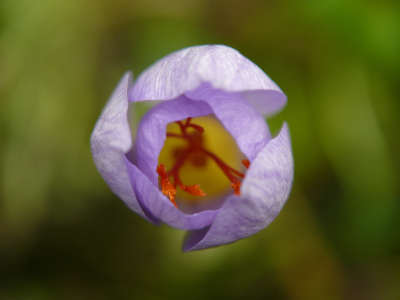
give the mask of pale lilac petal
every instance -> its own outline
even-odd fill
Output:
[[[271,138],[271,135],[267,123],[262,115],[238,93],[230,93],[219,90],[215,90],[208,84],[203,84],[195,90],[184,94],[191,99],[202,101],[206,102],[210,107],[215,115],[226,129],[232,136],[235,140],[239,148],[248,159],[252,162],[255,157],[265,146]]]
[[[171,54],[160,60],[146,70],[140,75],[129,93],[129,100],[133,102],[147,100],[168,100],[173,99],[187,92],[194,90],[204,83],[210,83],[214,89],[218,89],[224,91],[241,93],[260,113],[269,115],[274,114],[280,110],[285,106],[287,98],[275,83],[257,66],[252,62],[243,56],[237,51],[229,47],[220,45],[209,45],[205,46],[198,46],[187,48]]]
[[[287,97],[279,90],[251,90],[249,91],[245,91],[240,93],[245,99],[255,107],[260,114],[266,117],[269,117],[279,112],[283,109],[287,102]]]
[[[203,228],[210,225],[214,220],[219,210],[208,210],[193,214],[186,214],[176,208],[166,196],[159,190],[158,186],[155,186],[134,164],[128,164],[128,171],[132,180],[132,185],[139,201],[147,216],[151,219],[158,219],[172,227],[184,230],[195,230]]]
[[[289,195],[293,180],[294,166],[292,154],[289,129],[286,122],[277,138],[273,138],[257,156],[251,165],[242,184],[241,190],[242,196],[233,195],[227,198],[225,202],[219,211],[213,223],[210,227],[189,233],[185,241],[183,249],[185,251],[198,250],[229,243],[253,235],[269,225],[278,214],[284,205]]]
[[[120,81],[109,100],[96,124],[93,132],[91,136],[91,148],[95,164],[100,173],[111,189],[118,196],[134,211],[143,217],[147,219],[136,198],[127,169],[125,159],[125,155],[132,147],[132,142],[130,128],[128,122],[128,108],[127,91],[132,79],[132,74],[128,71]]]

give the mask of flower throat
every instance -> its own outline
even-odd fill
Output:
[[[168,199],[177,207],[175,200],[175,196],[177,192],[177,187],[191,195],[196,196],[204,196],[208,195],[201,189],[200,184],[188,185],[183,184],[180,175],[181,168],[189,161],[194,167],[199,168],[204,167],[208,158],[214,161],[219,168],[230,182],[235,194],[240,196],[240,190],[241,182],[244,178],[244,174],[229,166],[214,153],[206,149],[203,136],[204,128],[191,122],[192,118],[189,117],[185,120],[174,122],[179,125],[180,133],[175,133],[167,132],[167,138],[173,138],[185,141],[185,146],[175,147],[173,151],[173,156],[175,161],[171,168],[167,171],[165,165],[161,162],[156,171],[160,178],[160,182],[162,193],[170,198]],[[247,169],[250,165],[249,159],[243,159],[242,163]],[[189,128],[194,129],[188,132]]]

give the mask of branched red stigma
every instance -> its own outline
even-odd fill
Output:
[[[209,157],[218,165],[226,176],[231,182],[231,186],[234,190],[234,194],[240,195],[241,180],[239,178],[244,179],[244,174],[230,167],[214,154],[203,147],[203,138],[201,134],[205,131],[201,126],[191,123],[192,118],[188,117],[185,122],[183,121],[177,121],[182,133],[181,134],[167,133],[167,138],[169,137],[182,138],[188,141],[189,144],[187,148],[179,149],[176,150],[177,159],[172,168],[167,172],[164,163],[157,167],[157,172],[160,177],[160,184],[164,195],[168,196],[171,202],[176,206],[175,199],[177,185],[182,190],[190,194],[197,196],[206,196],[206,192],[202,191],[198,184],[187,186],[182,183],[179,174],[181,168],[187,160],[190,155],[194,153],[197,154]],[[199,166],[205,161],[201,159],[193,160],[192,158],[192,162],[195,166]],[[249,159],[243,159],[242,164],[248,169],[250,165]],[[191,133],[186,132],[189,127],[194,129],[196,131]],[[171,183],[170,178],[171,176],[174,180],[174,184]]]

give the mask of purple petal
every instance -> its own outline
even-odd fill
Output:
[[[125,154],[132,148],[132,141],[130,128],[128,122],[128,106],[127,91],[132,79],[132,74],[128,71],[122,78],[110,98],[95,126],[94,130],[91,136],[91,148],[95,164],[100,173],[111,189],[118,196],[134,211],[150,221],[150,219],[146,217],[137,200],[133,189],[131,185],[130,178],[127,170]]]
[[[132,88],[129,93],[129,100],[133,102],[147,100],[168,100],[173,99],[187,92],[194,90],[204,83],[210,83],[213,88],[229,92],[237,92],[242,94],[244,98],[252,104],[261,114],[268,115],[275,114],[285,106],[287,98],[279,88],[259,67],[243,56],[237,51],[229,47],[220,45],[209,45],[205,46],[198,46],[187,48],[171,54],[160,60],[141,74]]]
[[[213,112],[228,132],[232,135],[243,154],[252,162],[255,157],[265,146],[271,138],[271,135],[267,124],[263,116],[250,104],[244,100],[243,96],[237,93],[230,93],[223,91],[214,89],[208,84],[203,84],[195,90],[184,94],[191,99],[203,101],[209,105]]]
[[[286,122],[277,138],[273,138],[257,156],[251,165],[242,184],[241,190],[242,196],[233,195],[227,198],[217,215],[214,222],[210,227],[189,233],[184,243],[183,250],[186,251],[198,250],[229,243],[252,235],[256,233],[269,225],[278,214],[284,205],[289,195],[293,180],[294,166],[292,154],[289,129]]]

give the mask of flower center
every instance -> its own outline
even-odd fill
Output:
[[[179,140],[181,143],[174,147],[172,151],[172,156],[174,161],[171,167],[168,171],[164,164],[160,163],[156,170],[160,178],[160,182],[162,193],[169,197],[170,201],[177,207],[175,200],[175,196],[177,193],[178,186],[182,191],[194,196],[205,196],[207,195],[201,188],[199,184],[189,185],[185,185],[182,180],[180,174],[183,167],[189,164],[198,169],[204,168],[208,164],[208,160],[212,160],[222,172],[231,184],[230,187],[234,189],[234,194],[240,195],[241,180],[244,178],[244,174],[233,168],[228,165],[213,152],[206,148],[203,134],[205,129],[202,126],[192,123],[192,117],[185,120],[175,122],[179,127],[179,133],[167,132],[167,140],[172,139]],[[243,159],[242,163],[247,169],[250,165],[249,159]]]

